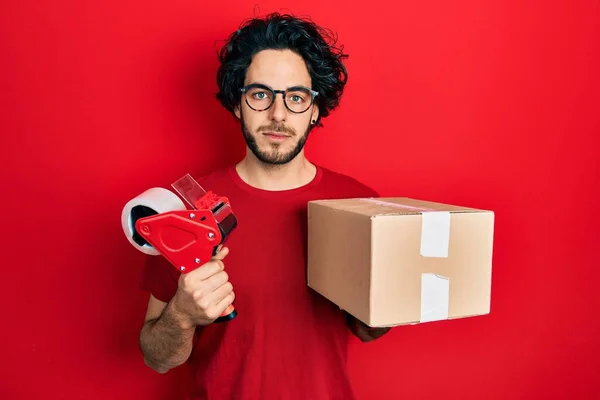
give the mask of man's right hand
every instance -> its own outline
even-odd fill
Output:
[[[184,329],[190,329],[197,325],[208,325],[215,321],[233,302],[235,297],[232,285],[228,280],[228,275],[224,270],[223,260],[229,252],[228,247],[223,247],[210,261],[189,273],[181,274],[178,284],[178,289],[173,299],[172,305]]]

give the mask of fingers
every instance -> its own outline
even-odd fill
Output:
[[[187,276],[183,277],[186,287],[195,288],[199,289],[204,293],[210,293],[224,284],[228,281],[228,274],[224,270],[224,264],[222,260],[229,252],[228,248],[224,247],[213,259],[195,270],[187,274]]]
[[[214,290],[211,295],[212,299],[211,298],[212,302],[218,306],[220,306],[220,303],[228,296],[232,295],[233,291],[233,287],[231,283],[227,282],[225,283]]]
[[[235,298],[235,293],[232,291],[226,295],[216,304],[216,308],[218,312],[219,316],[220,315],[234,302]]]
[[[229,253],[229,249],[226,247],[222,247],[212,259],[206,263],[195,270],[189,273],[191,279],[197,279],[204,280],[209,278],[224,269],[224,265],[222,261]]]
[[[214,261],[210,261],[190,272],[186,275],[186,279],[188,282],[192,282],[205,280],[216,274],[224,269],[224,264],[220,261],[216,260]]]
[[[190,272],[181,276],[183,286],[186,293],[194,298],[192,300],[197,305],[199,313],[203,313],[205,318],[211,319],[213,315],[217,318],[232,304],[235,297],[232,284],[229,281],[229,277],[227,273],[224,269],[224,260],[229,253],[229,248],[220,245],[217,253],[209,261]]]
[[[229,278],[228,274],[224,271],[220,271],[208,278],[203,281],[202,285],[207,293],[213,292],[218,288],[227,283]]]
[[[231,283],[226,282],[208,295],[203,300],[204,304],[200,306],[205,310],[206,315],[210,320],[214,320],[223,314],[227,307],[232,304],[235,297]]]
[[[217,254],[214,256],[213,256],[212,260],[223,260],[229,253],[229,248],[220,245],[218,249]]]

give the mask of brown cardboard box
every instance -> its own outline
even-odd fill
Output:
[[[494,212],[406,198],[371,198],[312,201],[308,203],[308,285],[316,291],[369,326],[377,327],[419,323],[489,314],[490,309]]]

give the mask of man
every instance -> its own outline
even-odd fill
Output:
[[[218,99],[240,122],[247,149],[247,155],[237,164],[202,177],[198,182],[204,187],[229,198],[238,220],[238,227],[215,258],[192,272],[182,275],[162,257],[150,257],[144,269],[142,287],[151,293],[145,322],[140,335],[140,344],[147,365],[159,372],[165,372],[186,362],[193,368],[195,379],[190,398],[205,399],[353,399],[346,364],[348,331],[365,342],[380,337],[388,329],[370,329],[306,286],[306,210],[308,201],[314,199],[356,197],[376,197],[377,193],[354,179],[311,163],[304,155],[304,145],[312,129],[338,105],[347,77],[342,60],[346,55],[325,40],[330,36],[315,24],[288,16],[273,14],[264,19],[253,19],[232,34],[220,54],[221,65],[217,75],[219,88]],[[239,313],[235,319],[220,323],[214,321],[233,301]]]

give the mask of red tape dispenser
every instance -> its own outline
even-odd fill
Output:
[[[224,244],[237,226],[237,221],[227,197],[220,196],[206,191],[188,174],[171,185],[180,196],[164,188],[150,188],[127,203],[122,212],[122,223],[124,231],[131,244],[139,250],[150,255],[162,255],[182,273],[189,273],[211,259],[216,253],[220,245]],[[237,313],[232,303],[215,322],[228,321],[236,317]],[[189,205],[184,204],[181,198]]]

